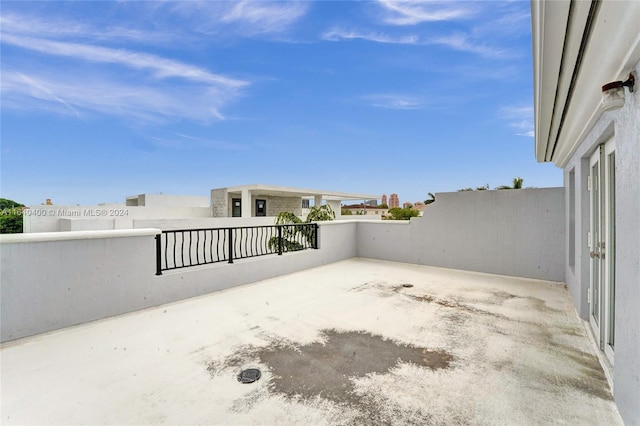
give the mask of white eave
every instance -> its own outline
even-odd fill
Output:
[[[531,0],[533,39],[534,95],[535,129],[535,151],[538,162],[551,161],[561,168],[565,165],[602,113],[600,108],[601,96],[601,86],[611,81],[625,80],[640,56],[640,1],[602,1],[598,2],[582,1],[545,1]]]

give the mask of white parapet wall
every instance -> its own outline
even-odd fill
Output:
[[[162,231],[157,228],[99,231],[57,232],[0,236],[0,313],[1,341],[7,341],[200,295],[358,256],[386,260],[564,282],[564,188],[538,189],[470,192],[437,194],[437,201],[428,207],[423,217],[405,221],[380,221],[344,220],[319,223],[319,249],[236,260],[234,264],[220,263],[168,271],[156,276],[155,236]],[[177,228],[209,224],[208,220],[171,223]]]
[[[3,341],[44,332],[141,308],[137,295],[149,289],[149,277],[154,275],[155,267],[153,254],[155,236],[158,230],[146,230],[59,232],[0,236],[0,286],[2,297],[0,302],[1,336]]]
[[[206,196],[172,195],[166,194],[141,194],[137,196],[137,202],[139,206],[154,207],[167,207],[171,208],[182,207],[201,207],[210,208],[210,199]],[[129,203],[134,197],[127,197],[127,203]]]
[[[249,218],[233,217],[210,217],[207,218],[171,219],[139,219],[133,221],[133,228],[159,228],[163,230],[190,229],[204,229],[234,227],[257,226],[274,225],[276,217],[253,217]]]
[[[148,229],[0,235],[0,319],[1,341],[8,341],[204,294],[350,258],[356,256],[356,224],[351,222],[332,222],[319,225],[319,249],[239,260],[232,264],[220,263],[166,272],[156,277],[155,250],[155,237],[160,229]]]
[[[44,205],[35,206],[23,211],[23,227],[25,233],[59,232],[97,230],[130,229],[134,227],[134,221],[142,220],[196,219],[205,218],[211,218],[211,211],[210,207],[150,206],[128,206],[124,205],[112,206],[59,206]]]
[[[544,188],[540,189],[473,191],[436,194],[436,202],[428,206],[422,218],[414,218],[409,221],[361,222],[358,228],[358,256],[490,273],[556,281],[565,281],[564,257],[564,188]]]

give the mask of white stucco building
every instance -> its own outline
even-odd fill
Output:
[[[565,279],[579,315],[588,322],[613,388],[614,399],[626,424],[640,424],[640,130],[640,61],[640,1],[532,1],[536,154],[538,161],[552,162],[564,170],[566,219],[565,248]],[[602,86],[618,81],[611,89],[603,92]]]

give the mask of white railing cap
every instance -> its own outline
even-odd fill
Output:
[[[162,231],[156,228],[145,228],[141,229],[100,230],[80,231],[45,232],[39,233],[7,234],[0,235],[0,243],[4,244],[9,243],[20,243],[45,242],[90,239],[113,238],[150,236],[160,234]]]

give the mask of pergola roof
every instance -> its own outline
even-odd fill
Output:
[[[359,193],[352,193],[312,189],[288,187],[271,185],[255,184],[231,187],[226,188],[229,193],[238,193],[244,190],[249,190],[255,195],[265,195],[287,197],[292,197],[313,198],[320,195],[325,200],[376,200],[381,197],[378,195]]]

